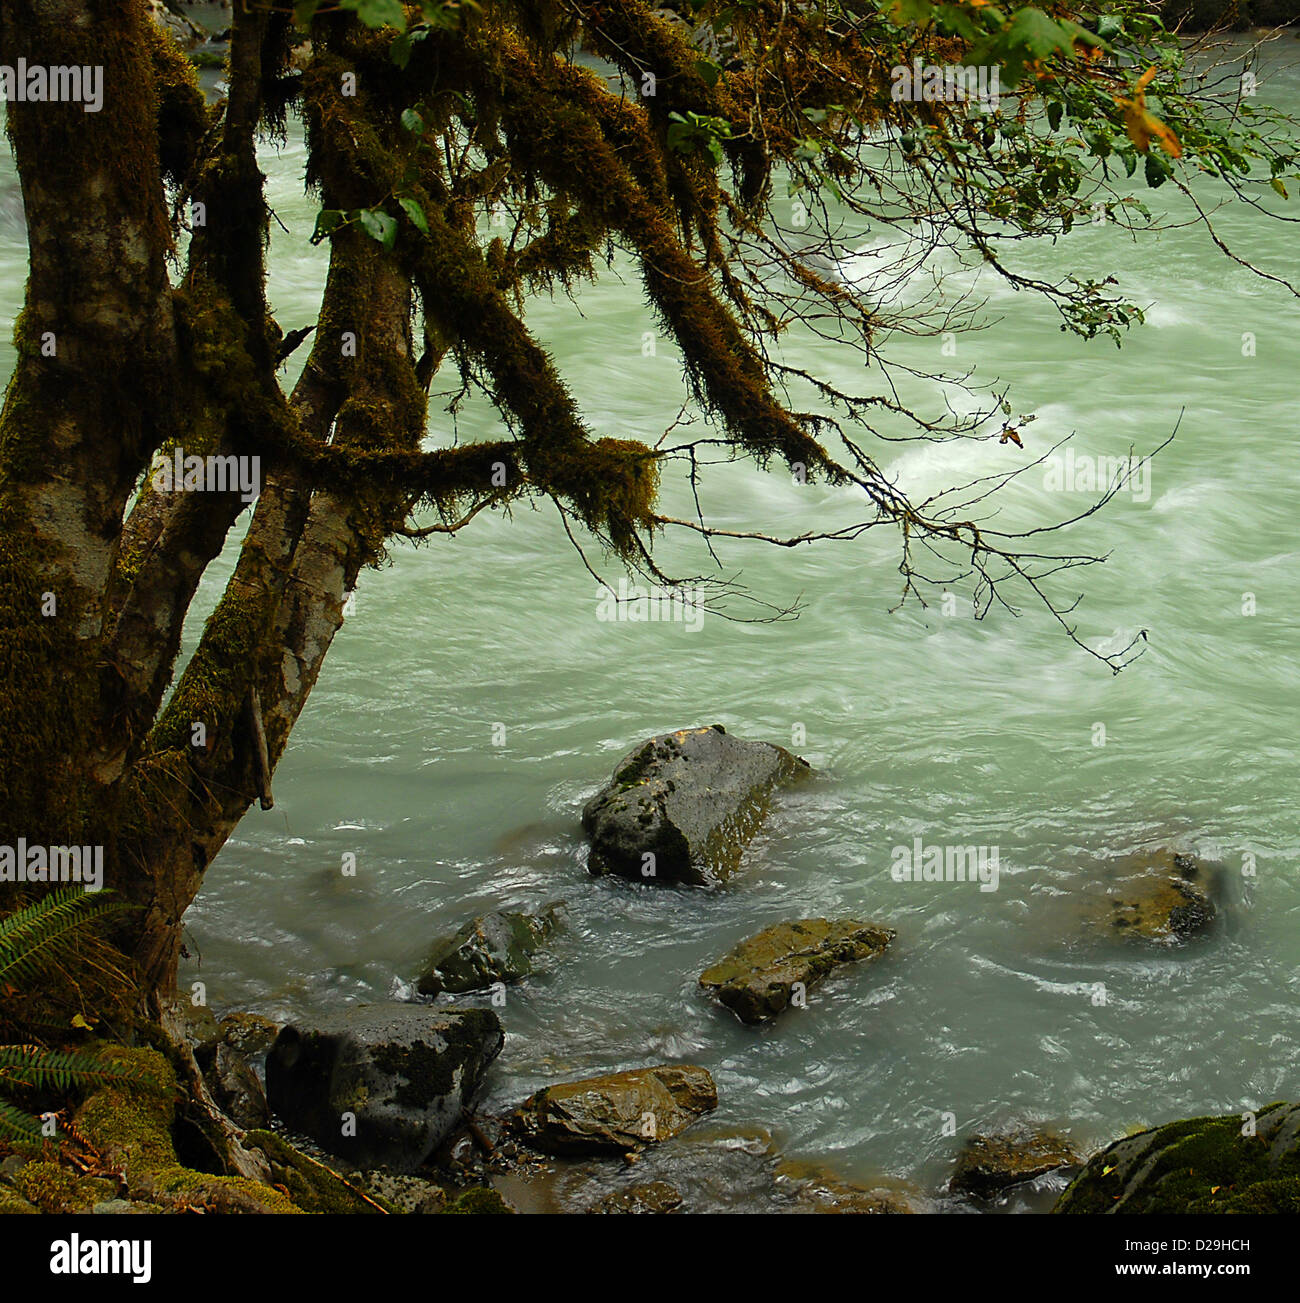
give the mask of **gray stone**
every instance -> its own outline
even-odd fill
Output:
[[[399,1174],[416,1170],[460,1122],[487,1069],[505,1040],[497,1016],[490,1010],[437,1009],[422,1005],[360,1005],[312,1027],[287,1026],[281,1030],[267,1058],[267,1087],[271,1107],[288,1126],[314,1139],[322,1148],[361,1167],[385,1166]]]
[[[1065,1139],[1039,1128],[1020,1127],[1000,1134],[971,1136],[965,1143],[957,1159],[950,1185],[951,1191],[969,1194],[981,1198],[991,1198],[1006,1189],[1064,1167],[1077,1166],[1082,1160]]]
[[[610,782],[585,805],[582,820],[591,844],[587,865],[593,873],[613,873],[642,882],[682,882],[705,886],[723,881],[737,870],[744,850],[767,816],[774,788],[810,771],[807,762],[776,745],[733,738],[719,725],[658,735],[639,745],[619,763]]]
[[[498,911],[478,917],[466,924],[452,937],[435,944],[418,983],[420,993],[430,995],[446,992],[459,993],[486,988],[497,982],[514,982],[533,972],[532,956],[543,944],[557,925],[558,903],[547,906],[536,915],[514,912]]]

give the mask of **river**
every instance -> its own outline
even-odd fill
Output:
[[[487,1107],[505,1107],[546,1082],[666,1060],[700,1062],[718,1081],[721,1124],[770,1129],[785,1152],[832,1165],[845,1179],[941,1189],[963,1135],[1015,1120],[1044,1121],[1089,1149],[1141,1125],[1207,1112],[1237,1112],[1300,1093],[1300,819],[1294,794],[1300,717],[1297,410],[1300,304],[1227,260],[1194,228],[1132,242],[1114,227],[1087,225],[1061,242],[1022,249],[1016,267],[1042,275],[1112,274],[1150,311],[1122,348],[1062,335],[1049,305],[983,280],[991,326],[959,340],[958,365],[1009,383],[1027,443],[881,444],[881,463],[914,492],[1008,468],[1073,432],[1076,455],[1119,457],[1178,436],[1152,463],[1146,492],[1126,492],[1072,533],[1076,550],[1108,553],[1107,563],[1078,573],[1080,636],[1109,650],[1148,630],[1147,652],[1118,677],[1073,646],[1041,608],[972,620],[969,601],[900,609],[897,536],[792,551],[733,541],[719,548],[728,571],[771,602],[802,601],[798,620],[740,624],[709,613],[700,624],[600,621],[595,587],[549,509],[478,518],[469,529],[368,572],[275,778],[275,810],[250,812],[213,866],[189,921],[184,983],[203,981],[211,1005],[295,1018],[347,1002],[405,996],[428,944],[484,909],[566,900],[569,920],[535,977],[510,990]],[[736,734],[790,745],[815,766],[815,780],[781,803],[726,890],[644,887],[586,874],[579,808],[636,740],[666,729],[717,722]],[[632,276],[528,309],[597,432],[655,441],[682,401],[674,350],[663,340],[645,357],[642,334],[655,328]],[[868,917],[899,933],[884,960],[840,972],[771,1026],[747,1028],[697,994],[696,975],[731,945],[772,922],[814,915]],[[1218,928],[1186,947],[1145,949],[1086,941],[1059,903],[1095,884],[1105,860],[1143,846],[1176,844],[1222,866],[1227,884]],[[326,259],[303,240],[316,206],[301,193],[304,148],[296,139],[265,154],[271,204],[294,234],[273,239],[270,299],[286,331],[314,320]],[[718,525],[796,533],[846,512],[846,494],[732,463],[707,474],[703,504]],[[999,887],[893,881],[891,849],[914,839],[999,848]],[[1296,273],[1295,231],[1233,203],[1215,217],[1225,238],[1253,262]],[[0,181],[0,317],[20,307],[25,253],[15,178],[7,155]],[[1008,491],[1008,518],[1042,525],[1088,505],[1088,494],[1055,491],[1040,470]],[[860,363],[804,336],[788,350],[836,382],[861,384]],[[1262,85],[1261,96],[1300,112],[1300,71],[1289,61]],[[456,418],[460,439],[500,437],[492,409],[470,400]],[[932,369],[944,366],[937,339],[900,340],[893,356]],[[699,574],[708,563],[699,546],[670,541],[666,568]],[[689,492],[678,477],[664,485],[667,510],[689,516]],[[229,572],[229,552],[204,581],[205,610]],[[1187,215],[1169,188],[1142,196],[1174,217]],[[451,418],[434,403],[430,443],[451,438]],[[1028,1192],[1003,1207],[1042,1207],[1047,1194]]]

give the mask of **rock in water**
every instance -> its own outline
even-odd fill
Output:
[[[266,1059],[267,1087],[271,1108],[292,1129],[309,1136],[326,1150],[363,1167],[385,1166],[400,1173],[415,1170],[460,1122],[462,1110],[470,1101],[505,1040],[498,1019],[491,1010],[455,1010],[398,1004],[358,1006],[311,1029],[290,1025],[282,1029]]]
[[[486,988],[497,982],[515,982],[533,971],[531,957],[556,927],[558,905],[549,905],[536,915],[499,911],[476,918],[462,927],[454,936],[435,945],[418,983],[420,994],[432,995],[443,991],[457,993]]]
[[[658,735],[637,747],[619,763],[610,782],[584,806],[583,825],[591,842],[587,867],[594,873],[612,873],[640,881],[710,885],[724,880],[737,869],[743,852],[766,816],[772,791],[778,785],[810,771],[807,762],[778,746],[733,738],[719,725]]]
[[[1213,879],[1204,865],[1193,856],[1166,849],[1127,857],[1116,866],[1116,876],[1107,893],[1098,903],[1106,912],[1098,921],[1115,935],[1138,936],[1151,940],[1171,942],[1205,930],[1216,917]]]
[[[967,1140],[958,1157],[950,1184],[950,1190],[990,1199],[1007,1188],[1026,1182],[1063,1167],[1077,1166],[1082,1160],[1065,1140],[1042,1129],[1020,1128],[996,1135],[975,1135]]]
[[[851,919],[834,921],[816,918],[774,925],[739,945],[701,975],[699,984],[747,1023],[757,1023],[774,1017],[790,1004],[797,983],[806,990],[837,966],[878,956],[896,936],[893,930]]]
[[[1260,1110],[1248,1127],[1240,1114],[1177,1121],[1124,1138],[1096,1154],[1057,1202],[1055,1213],[1300,1213],[1300,1104],[1276,1103]]]
[[[666,1065],[629,1071],[547,1087],[532,1096],[517,1110],[514,1121],[531,1146],[553,1154],[630,1152],[677,1134],[717,1106],[717,1090],[709,1071],[693,1065]]]
[[[610,1193],[589,1210],[595,1214],[631,1214],[636,1215],[672,1213],[683,1204],[682,1195],[672,1186],[662,1180],[630,1186]]]

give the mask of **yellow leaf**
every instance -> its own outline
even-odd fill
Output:
[[[1155,75],[1157,69],[1153,66],[1145,71],[1139,79],[1132,99],[1116,96],[1115,103],[1122,108],[1125,128],[1129,137],[1139,152],[1148,153],[1153,138],[1171,157],[1178,158],[1182,156],[1182,147],[1175,134],[1168,126],[1148,111],[1145,104],[1145,89]]]
[[[71,1026],[75,1028],[86,1030],[93,1030],[82,1014],[78,1013],[71,1018]]]

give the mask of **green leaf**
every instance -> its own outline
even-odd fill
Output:
[[[395,246],[398,230],[398,220],[382,210],[372,209],[359,209],[357,216],[364,231],[373,239],[387,249],[391,249]]]
[[[340,8],[346,11],[353,11],[366,26],[373,28],[392,26],[403,32],[406,30],[406,16],[401,0],[340,0]]]
[[[1284,199],[1289,200],[1289,195],[1285,185],[1279,176],[1273,176],[1270,181],[1271,187]]]
[[[333,210],[323,209],[317,215],[315,226],[310,242],[314,245],[318,245],[346,222],[346,214],[339,210]]]
[[[410,197],[400,197],[398,202],[414,226],[423,234],[427,236],[430,232],[426,216],[420,204],[414,199]]]
[[[1148,186],[1153,189],[1158,188],[1168,179],[1168,168],[1154,151],[1146,155],[1144,172]]]
[[[412,108],[407,108],[402,112],[400,120],[403,128],[417,135],[423,135],[428,126],[419,112]]]
[[[1048,104],[1046,112],[1048,123],[1052,131],[1058,130],[1062,119],[1064,106],[1060,101],[1054,101]]]
[[[298,29],[304,32],[308,31],[322,0],[295,0],[293,16],[294,22]]]
[[[702,58],[696,60],[695,67],[702,80],[710,87],[714,87],[722,74],[722,68],[708,59]]]

